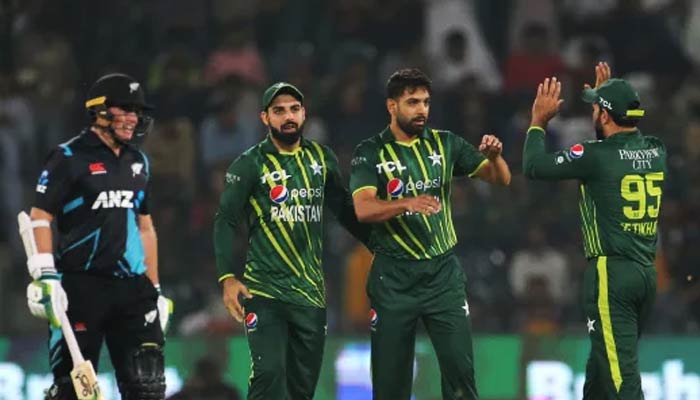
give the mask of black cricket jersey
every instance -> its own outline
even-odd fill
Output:
[[[52,214],[59,233],[54,252],[58,272],[76,272],[121,277],[127,277],[144,274],[146,270],[144,250],[138,225],[138,214],[149,214],[149,161],[144,153],[131,145],[123,145],[119,157],[90,130],[84,130],[81,134],[60,145],[49,154],[36,186],[35,206]]]

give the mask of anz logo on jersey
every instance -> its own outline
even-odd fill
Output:
[[[134,208],[133,198],[134,196],[134,192],[130,190],[112,190],[108,191],[101,191],[92,205],[92,210],[96,210],[102,208],[106,209],[115,208],[127,208],[129,209]]]

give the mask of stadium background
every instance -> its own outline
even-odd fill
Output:
[[[81,0],[2,0],[0,8],[0,399],[32,399],[46,373],[45,326],[27,313],[24,292],[28,279],[15,224],[16,211],[29,206],[42,159],[50,148],[76,134],[86,121],[82,106],[88,86],[103,73],[123,70],[145,83],[150,102],[156,104],[156,127],[143,145],[151,157],[155,205],[153,216],[159,233],[161,277],[165,292],[175,300],[176,312],[167,354],[172,386],[198,383],[195,365],[220,368],[222,379],[244,392],[248,357],[241,330],[224,311],[216,279],[211,241],[212,220],[227,163],[265,134],[258,117],[260,93],[269,82],[287,79],[306,93],[307,118],[305,135],[331,145],[347,172],[352,146],[381,130],[388,121],[382,92],[388,75],[399,66],[420,66],[435,81],[430,125],[454,131],[475,144],[485,132],[500,136],[514,176],[509,188],[493,188],[478,182],[459,182],[454,189],[454,216],[460,242],[456,248],[466,271],[477,353],[477,372],[485,399],[574,399],[588,349],[584,320],[578,304],[583,261],[576,209],[576,183],[527,183],[520,172],[521,148],[536,84],[552,74],[563,79],[565,103],[548,136],[552,148],[565,147],[593,137],[590,107],[577,99],[583,83],[594,81],[593,66],[599,59],[610,62],[615,75],[629,79],[638,90],[647,113],[641,131],[662,137],[669,150],[669,172],[664,194],[660,228],[658,299],[642,344],[641,363],[648,399],[700,399],[700,285],[698,278],[700,251],[700,184],[700,1],[694,0],[303,0],[193,1],[180,0],[124,1],[102,4]],[[370,256],[333,221],[328,223],[324,260],[328,292],[329,340],[318,399],[366,399],[368,318],[364,287]],[[416,400],[439,399],[439,377],[428,342],[423,341],[417,353]],[[242,259],[245,240],[237,244]]]

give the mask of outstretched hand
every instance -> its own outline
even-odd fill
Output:
[[[607,62],[599,62],[595,67],[596,80],[595,84],[594,89],[598,89],[602,85],[608,80],[610,79],[611,75],[611,68]],[[588,83],[584,84],[584,89],[592,89]]]
[[[555,77],[550,78],[546,78],[543,83],[538,84],[537,94],[532,107],[532,113],[531,126],[538,126],[544,128],[547,124],[557,113],[564,100],[560,99],[561,91],[561,82]]]

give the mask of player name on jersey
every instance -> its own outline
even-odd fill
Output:
[[[649,221],[647,222],[621,222],[622,229],[626,232],[632,232],[639,235],[654,237],[657,233],[657,221]]]

